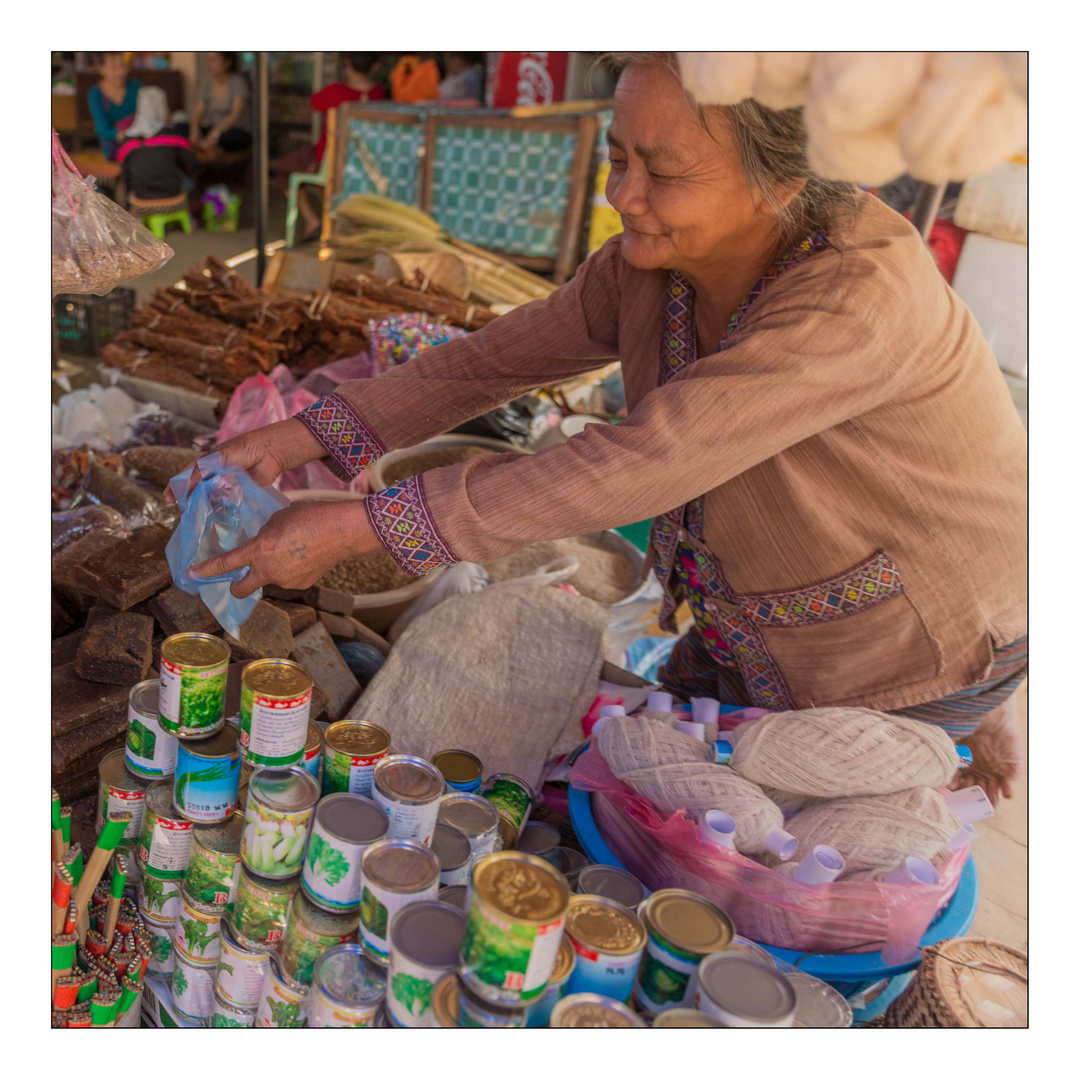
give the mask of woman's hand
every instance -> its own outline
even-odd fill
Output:
[[[241,581],[233,583],[230,590],[237,599],[245,598],[266,584],[274,584],[284,588],[303,589],[315,584],[330,568],[349,556],[369,553],[381,549],[381,543],[371,527],[363,501],[299,503],[274,513],[256,537],[223,555],[217,556],[191,568],[191,573],[203,577],[216,577],[249,565],[250,571]]]

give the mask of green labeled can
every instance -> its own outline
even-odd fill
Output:
[[[386,972],[367,961],[360,944],[346,943],[327,950],[315,962],[312,979],[312,984],[307,1003],[307,1028],[332,1027],[370,1028],[379,1026],[386,992]]]
[[[193,839],[189,862],[184,878],[184,885],[191,896],[197,903],[223,908],[233,901],[235,871],[239,858],[240,841],[244,820],[243,811],[239,810],[224,824],[196,825],[193,830]]]
[[[359,940],[369,958],[380,966],[387,966],[390,954],[390,926],[396,913],[411,903],[436,898],[439,887],[439,862],[431,850],[411,840],[384,839],[376,842],[365,849],[361,858],[362,885]]]
[[[242,1007],[228,1001],[215,988],[213,1008],[209,1027],[214,1028],[250,1028],[255,1026],[255,1009]]]
[[[180,911],[177,916],[173,934],[174,948],[187,956],[200,961],[217,960],[220,953],[220,931],[223,908],[213,907],[195,902],[182,883]]]
[[[175,770],[178,743],[176,738],[163,730],[159,725],[160,680],[147,680],[134,685],[129,693],[128,722],[125,751],[125,762],[129,771],[148,780],[169,777]]]
[[[326,910],[349,911],[359,908],[362,889],[361,860],[364,851],[374,843],[386,837],[389,829],[389,818],[375,803],[365,797],[344,792],[324,796],[317,805],[303,865],[302,888],[315,903]]]
[[[528,1004],[542,995],[556,966],[570,895],[569,885],[560,871],[540,858],[510,850],[486,855],[470,867],[470,892],[459,973],[464,982],[478,995],[493,1004],[515,1006]]]
[[[228,916],[222,918],[220,934],[220,948],[215,975],[215,990],[224,1000],[235,1006],[253,1010],[257,1007],[262,987],[269,968],[269,947],[250,949],[239,943]]]
[[[298,877],[281,880],[265,879],[251,873],[241,863],[239,878],[231,918],[231,923],[236,942],[248,950],[257,951],[275,947],[282,939],[291,899],[298,886]]]
[[[256,1016],[256,1026],[262,1028],[300,1028],[305,1025],[308,988],[298,988],[290,985],[283,977],[280,961],[276,954],[270,954],[270,968],[262,990]]]
[[[140,871],[140,878],[138,886],[138,901],[140,908],[150,914],[155,919],[174,922],[180,906],[180,890],[181,880],[174,878],[163,878],[149,868],[137,856],[136,860]]]
[[[239,723],[239,742],[242,755],[255,766],[288,766],[302,762],[307,741],[313,682],[309,673],[300,664],[284,659],[260,659],[247,664],[242,671]]]
[[[175,920],[168,918],[157,918],[140,906],[139,914],[149,939],[149,958],[146,970],[164,976],[169,976],[173,973],[174,963],[172,933]]]
[[[536,802],[535,795],[530,787],[524,780],[511,774],[494,774],[484,781],[479,793],[496,807],[502,820],[503,846],[508,849],[515,847],[519,836]]]
[[[225,701],[227,674],[231,651],[224,641],[209,634],[197,633],[180,633],[167,638],[161,646],[161,685],[159,703],[159,724],[165,732],[180,739],[191,738],[200,739],[219,731],[225,721]]]
[[[146,789],[142,826],[138,842],[137,854],[141,871],[162,879],[179,879],[183,877],[189,860],[194,824],[179,814],[173,806],[173,780],[156,780]]]
[[[336,913],[324,911],[308,900],[302,890],[297,890],[293,896],[279,953],[283,978],[294,987],[310,987],[315,960],[323,953],[331,948],[354,940],[359,922],[359,911]]]
[[[119,850],[135,855],[144,817],[145,795],[150,782],[131,775],[125,768],[124,750],[117,749],[105,755],[99,763],[99,787],[97,821],[97,831],[101,831],[106,819],[111,820],[119,814],[127,813],[132,816],[118,845]]]
[[[324,730],[322,793],[347,792],[371,798],[375,765],[389,754],[391,742],[390,735],[380,726],[365,722],[342,720],[331,724]]]
[[[240,858],[248,869],[264,877],[296,877],[300,875],[307,838],[315,807],[320,795],[318,782],[301,766],[257,768],[249,783],[245,826],[241,838]]]

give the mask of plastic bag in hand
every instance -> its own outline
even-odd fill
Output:
[[[261,588],[245,599],[234,598],[230,590],[231,584],[244,578],[250,570],[248,566],[221,576],[204,578],[191,574],[191,567],[213,557],[232,550],[256,535],[274,513],[290,505],[288,499],[271,487],[259,487],[241,467],[222,465],[219,453],[212,453],[198,462],[201,478],[189,495],[188,488],[193,469],[188,469],[171,480],[170,487],[182,513],[180,523],[168,542],[166,554],[175,585],[191,595],[199,595],[225,631],[237,638],[241,627],[261,599]]]
[[[63,293],[104,295],[121,282],[157,270],[174,255],[173,250],[119,206],[95,190],[93,177],[83,178],[64,151],[54,129],[53,134],[52,198],[52,296]]]

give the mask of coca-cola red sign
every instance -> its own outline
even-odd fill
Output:
[[[487,103],[490,107],[505,108],[517,106],[547,105],[565,100],[565,88],[569,54],[565,52],[503,52],[490,55]]]

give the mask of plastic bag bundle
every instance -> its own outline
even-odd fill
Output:
[[[173,254],[173,250],[119,206],[95,190],[93,176],[83,179],[61,146],[57,133],[53,130],[52,201],[52,296],[63,293],[104,295],[123,281],[159,269]]]
[[[231,584],[244,578],[249,571],[247,567],[211,578],[196,577],[189,572],[192,566],[231,550],[255,536],[274,513],[290,505],[288,499],[272,488],[258,486],[242,467],[222,465],[219,454],[213,453],[199,462],[200,480],[188,494],[193,467],[173,478],[170,487],[182,514],[179,525],[168,542],[166,554],[175,585],[191,595],[199,595],[226,632],[236,637],[262,596],[261,588],[245,599],[237,599],[230,591]]]
[[[122,538],[127,535],[127,531],[122,514],[110,507],[101,505],[88,505],[52,514],[51,537],[51,554],[55,555],[82,537],[95,530],[102,530],[107,534]]]
[[[941,729],[915,720],[862,708],[829,707],[770,714],[738,726],[730,737],[733,748],[730,764],[735,771],[753,782],[796,796],[835,798],[864,795],[881,795],[917,787],[948,784],[961,764],[951,738]]]

